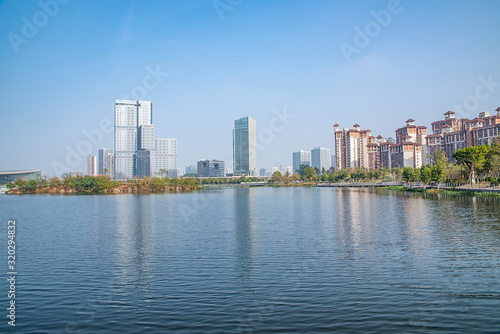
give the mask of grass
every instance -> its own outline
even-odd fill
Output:
[[[380,187],[380,189],[396,190],[404,190],[404,186],[390,186],[386,187]]]

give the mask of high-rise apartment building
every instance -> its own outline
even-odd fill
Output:
[[[361,130],[359,124],[355,124],[352,129],[345,127],[341,130],[339,130],[339,124],[334,124],[334,130],[335,146],[336,166],[338,169],[347,168],[356,168],[361,167],[368,168],[368,152],[366,146],[375,139],[371,135],[371,130]]]
[[[98,174],[108,176],[113,178],[114,168],[114,155],[112,150],[110,149],[103,148],[98,150]]]
[[[150,176],[154,176],[161,172],[162,169],[169,171],[169,175],[177,174],[177,139],[167,138],[155,138],[155,148],[152,153],[151,160],[151,167]]]
[[[392,168],[397,167],[412,167],[419,168],[423,162],[423,153],[427,149],[424,145],[426,136],[426,126],[415,126],[413,119],[408,119],[405,126],[396,130],[396,138],[393,142],[383,138],[382,136],[375,137],[371,135],[371,130],[361,130],[358,124],[354,124],[354,129],[345,128],[340,132],[338,123],[334,125],[337,168],[359,168],[374,169],[384,167]]]
[[[450,162],[454,162],[453,155],[456,150],[467,147],[490,144],[494,138],[500,136],[500,108],[496,108],[497,115],[491,115],[488,111],[482,112],[474,119],[463,118],[459,119],[455,118],[455,112],[451,111],[444,112],[444,119],[431,123],[433,133],[428,135],[426,126],[416,126],[413,119],[408,119],[405,125],[395,131],[396,139],[390,137],[386,139],[381,136],[376,138],[370,135],[370,130],[359,130],[357,123],[352,130],[345,128],[339,132],[339,125],[335,123],[335,143],[337,168],[358,167],[364,167],[369,169],[380,168],[412,167],[417,168],[425,165],[434,163],[433,158],[435,154],[442,151]]]
[[[152,103],[149,101],[140,101],[116,100],[115,103],[115,170],[114,177],[119,180],[133,178],[135,170],[135,160],[134,156],[139,149],[139,143],[138,136],[139,128],[143,125],[152,125]]]
[[[185,167],[185,173],[188,174],[196,174],[197,172],[197,165],[190,165]]]
[[[250,117],[245,117],[234,120],[233,137],[233,157],[234,175],[257,175],[256,127],[256,120]]]
[[[92,176],[96,176],[97,174],[97,157],[93,155],[89,155],[87,159],[87,175]]]
[[[168,138],[155,138],[155,128],[152,122],[152,105],[150,101],[139,101],[115,100],[115,107],[115,179],[127,179],[136,176],[140,177],[153,176],[166,176],[170,170],[170,175],[178,175],[177,166],[177,140]]]
[[[331,150],[327,148],[319,147],[317,147],[311,150],[311,166],[314,168],[318,168],[321,173],[323,170],[323,168],[326,172],[331,166],[332,168],[331,161]]]
[[[311,153],[308,151],[300,150],[298,151],[293,153],[292,157],[293,165],[293,172],[295,175],[299,169],[301,164],[302,165],[306,165],[311,166]]]
[[[471,120],[466,118],[459,119],[455,118],[455,114],[452,110],[444,113],[444,120],[436,121],[431,124],[433,133],[426,138],[427,153],[426,158],[426,163],[433,163],[433,157],[436,152],[443,151],[450,162],[454,162],[453,154],[456,150],[467,147],[490,144],[492,139],[500,134],[500,108],[496,108],[497,115],[491,115],[488,111],[482,112],[475,118]]]

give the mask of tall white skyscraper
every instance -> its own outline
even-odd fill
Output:
[[[234,121],[233,136],[233,159],[234,175],[258,175],[257,168],[256,131],[256,120],[250,117],[244,117]]]
[[[99,175],[103,175],[111,177],[113,177],[114,169],[114,155],[112,150],[103,148],[98,150],[98,173]]]
[[[328,170],[331,166],[331,150],[327,148],[319,147],[317,147],[311,150],[311,166],[314,168],[318,168],[321,173],[323,169]]]
[[[152,125],[152,103],[148,101],[115,100],[115,170],[114,177],[119,180],[133,178],[134,174],[134,168],[135,164],[134,157],[139,148],[138,132],[141,125]]]
[[[87,175],[92,176],[96,176],[97,174],[97,157],[93,155],[89,155],[87,159]]]
[[[311,153],[308,151],[299,150],[298,152],[294,152],[293,155],[293,173],[295,174],[300,167],[300,165],[306,165],[310,166],[311,164]]]
[[[150,176],[156,176],[161,174],[160,170],[164,169],[168,171],[170,176],[174,176],[174,170],[177,174],[177,139],[165,138],[156,138],[155,143],[155,149],[151,155],[150,172]]]

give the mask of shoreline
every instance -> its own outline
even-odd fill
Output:
[[[306,183],[274,184],[272,183],[264,185],[229,184],[193,185],[167,185],[160,187],[145,186],[137,183],[128,183],[118,185],[110,189],[106,189],[99,191],[80,191],[63,187],[46,187],[30,191],[23,191],[19,189],[11,189],[6,191],[3,195],[35,195],[39,194],[60,195],[106,195],[129,194],[145,194],[174,193],[191,192],[197,190],[206,190],[215,188],[232,187],[249,187],[253,188],[258,187],[276,188],[289,187],[316,187],[321,188],[325,187],[313,182]],[[429,188],[425,189],[419,188],[406,188],[400,185],[394,186],[367,186],[361,187],[357,184],[350,187],[346,186],[329,186],[333,188],[372,188],[403,192],[419,193],[424,194],[439,194],[455,196],[486,197],[500,198],[500,193],[496,192],[486,192],[470,189],[466,190]]]

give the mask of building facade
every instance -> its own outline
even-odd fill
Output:
[[[358,168],[360,167],[369,168],[369,159],[367,145],[374,139],[371,135],[371,130],[361,130],[360,125],[355,123],[352,130],[345,126],[341,131],[339,128],[339,124],[335,124],[334,127],[335,154],[336,158],[336,166],[338,169],[349,168]]]
[[[433,157],[438,151],[443,151],[450,162],[455,162],[453,155],[456,150],[467,147],[491,144],[492,139],[499,135],[500,131],[500,108],[496,108],[497,115],[492,115],[488,112],[481,112],[476,118],[472,119],[463,118],[459,119],[455,118],[455,113],[452,111],[445,112],[443,120],[432,122],[432,135],[427,136],[426,141],[426,146],[425,163],[433,163]]]
[[[233,135],[233,157],[234,175],[257,175],[257,165],[256,120],[250,117],[245,117],[234,120]]]
[[[172,176],[181,173],[177,166],[177,140],[169,138],[155,138],[155,128],[152,122],[152,105],[150,101],[139,101],[115,100],[115,146],[114,175],[117,180],[129,179],[135,176],[142,177],[167,176],[168,175]]]
[[[152,103],[149,101],[140,101],[116,100],[115,103],[115,170],[114,175],[117,180],[132,179],[135,174],[135,165],[134,156],[139,149],[138,142],[139,144],[138,136],[139,128],[143,125],[152,125]]]
[[[16,171],[0,171],[0,186],[4,186],[8,184],[9,182],[13,182],[17,180],[18,179],[22,179],[26,181],[33,180],[40,180],[42,179],[41,174],[41,170],[20,170]]]
[[[98,174],[108,176],[112,178],[114,177],[113,172],[114,174],[114,155],[112,150],[110,149],[103,148],[98,150]]]
[[[197,173],[198,177],[224,177],[226,176],[225,171],[225,166],[224,161],[217,160],[213,160],[203,159],[197,162]]]
[[[467,147],[491,144],[492,140],[500,135],[500,108],[496,108],[496,115],[492,115],[488,112],[482,112],[474,119],[463,118],[459,119],[455,118],[455,112],[451,111],[444,112],[444,119],[431,123],[432,134],[427,134],[426,126],[416,126],[413,119],[408,119],[405,125],[395,131],[395,140],[391,136],[386,139],[381,136],[375,138],[370,135],[370,130],[360,130],[359,125],[355,124],[352,130],[345,128],[339,131],[339,124],[334,124],[336,162],[338,169],[350,167],[364,167],[368,169],[404,167],[411,167],[418,168],[425,165],[434,163],[434,156],[440,152],[444,152],[448,161],[455,162],[453,156],[456,150]]]
[[[98,171],[97,168],[97,157],[93,155],[89,155],[87,158],[87,175],[92,176],[96,176]]]
[[[300,150],[298,151],[293,153],[292,157],[293,165],[293,172],[294,174],[298,173],[299,167],[300,169],[300,165],[306,165],[311,166],[311,153],[308,151]]]
[[[311,150],[311,166],[314,168],[318,168],[321,173],[323,170],[323,168],[326,172],[331,166],[332,168],[331,161],[331,150],[327,148],[320,147],[316,147]]]
[[[361,130],[359,125],[355,124],[352,129],[345,128],[339,131],[339,125],[335,123],[334,130],[337,168],[362,168],[371,169],[405,167],[412,167],[419,168],[423,163],[423,152],[427,148],[425,147],[427,132],[426,126],[416,126],[413,119],[408,119],[405,125],[395,131],[396,137],[395,139],[371,136],[371,130]]]

